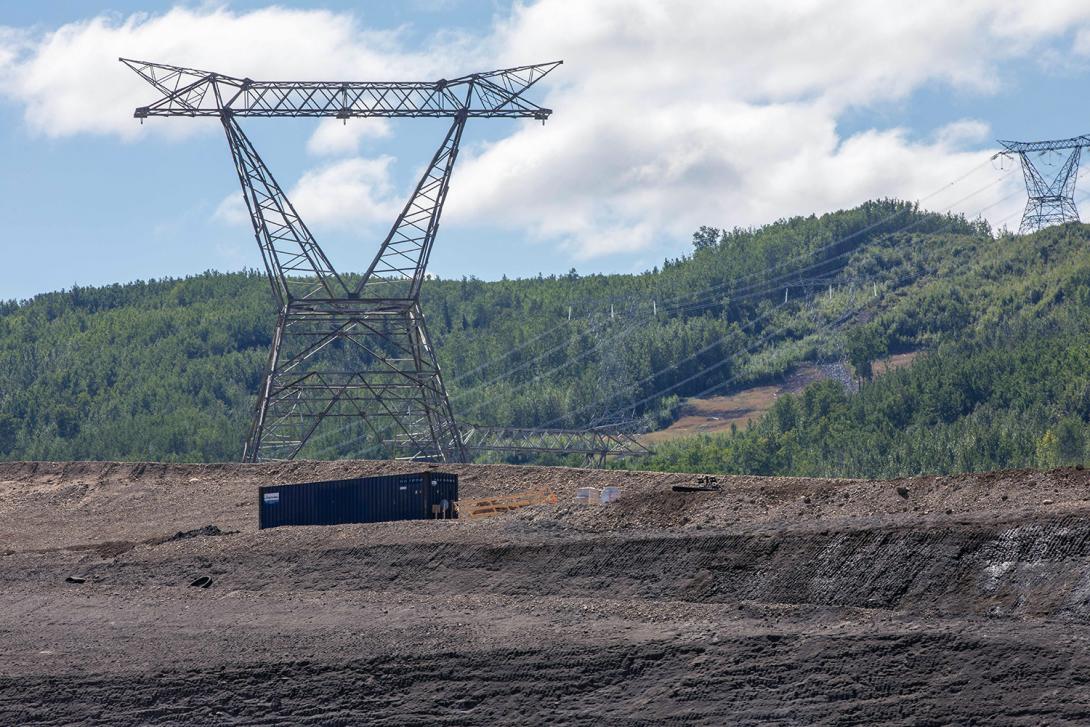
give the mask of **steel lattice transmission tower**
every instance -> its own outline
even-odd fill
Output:
[[[1028,199],[1019,230],[1023,234],[1033,232],[1053,224],[1080,221],[1074,198],[1075,189],[1082,147],[1090,146],[1090,136],[1080,136],[1068,139],[1032,142],[998,141],[1005,148],[999,155],[1019,158],[1025,179]],[[1041,173],[1030,154],[1044,154],[1053,152],[1066,152],[1066,159],[1056,172],[1048,177]]]
[[[154,104],[136,109],[134,117],[175,116],[220,118],[227,138],[265,266],[278,306],[278,319],[243,459],[249,461],[293,459],[326,419],[356,418],[380,441],[401,444],[409,456],[464,461],[467,451],[450,405],[418,299],[466,121],[470,117],[547,119],[552,111],[527,101],[522,94],[561,62],[498,70],[431,82],[268,82],[161,64],[120,59],[163,95]],[[373,117],[450,118],[452,123],[411,196],[362,278],[354,282],[337,272],[239,125],[240,117],[332,117],[342,119]]]

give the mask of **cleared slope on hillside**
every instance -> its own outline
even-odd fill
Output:
[[[803,364],[789,374],[782,383],[743,388],[728,395],[687,399],[680,405],[678,418],[667,427],[641,436],[641,442],[651,445],[698,434],[718,434],[731,432],[733,427],[739,429],[768,412],[780,396],[790,393],[796,393],[812,383],[831,379],[852,384],[851,368],[844,364]],[[874,363],[873,372],[876,376],[910,365],[919,355],[919,350],[887,356]]]

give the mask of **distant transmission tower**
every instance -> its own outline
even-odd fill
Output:
[[[454,417],[418,300],[466,120],[470,117],[547,119],[552,112],[523,99],[523,93],[560,63],[533,65],[428,82],[271,82],[236,78],[194,69],[120,59],[160,92],[163,98],[134,112],[137,119],[158,116],[217,117],[223,125],[272,289],[278,302],[278,319],[243,460],[248,461],[293,459],[327,418],[360,419],[377,440],[404,448],[409,456],[464,462],[467,448]],[[453,119],[448,132],[364,275],[354,282],[336,271],[240,127],[237,118],[244,117],[420,117]]]
[[[1005,149],[999,154],[1012,158],[1017,156],[1021,164],[1026,184],[1028,199],[1019,230],[1023,234],[1033,232],[1053,224],[1058,224],[1080,220],[1074,200],[1074,195],[1082,147],[1090,146],[1090,136],[1078,136],[1070,139],[1032,142],[998,141]],[[1046,179],[1029,155],[1035,153],[1039,156],[1051,152],[1066,152],[1066,159],[1057,172]]]

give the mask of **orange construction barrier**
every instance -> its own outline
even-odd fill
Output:
[[[459,517],[470,518],[491,516],[528,506],[544,504],[557,504],[558,498],[551,488],[542,488],[509,495],[458,501],[458,507]]]

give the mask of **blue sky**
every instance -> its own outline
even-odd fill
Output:
[[[685,251],[696,225],[757,225],[787,215],[825,212],[878,196],[923,197],[972,169],[961,185],[928,201],[939,210],[976,191],[977,195],[954,209],[1018,227],[1020,175],[987,163],[996,138],[1036,139],[1082,134],[1090,101],[1077,91],[1088,79],[1090,13],[1071,3],[1044,3],[1031,13],[1000,3],[931,4],[875,14],[872,3],[784,3],[774,12],[649,1],[587,3],[546,0],[524,4],[418,0],[405,3],[147,3],[5,3],[0,8],[0,186],[8,263],[0,272],[0,298],[25,298],[48,290],[260,265],[252,233],[232,210],[240,195],[222,134],[187,119],[152,119],[141,129],[131,108],[155,95],[114,59],[128,54],[253,77],[316,76],[381,80],[376,74],[431,78],[521,63],[566,60],[534,97],[557,112],[547,124],[484,120],[469,124],[431,269],[442,277],[509,277],[566,272],[635,272]],[[446,129],[437,121],[395,120],[386,126],[329,131],[348,134],[323,143],[316,121],[253,120],[244,126],[284,187],[289,189],[336,266],[349,271],[364,268],[413,181]]]

